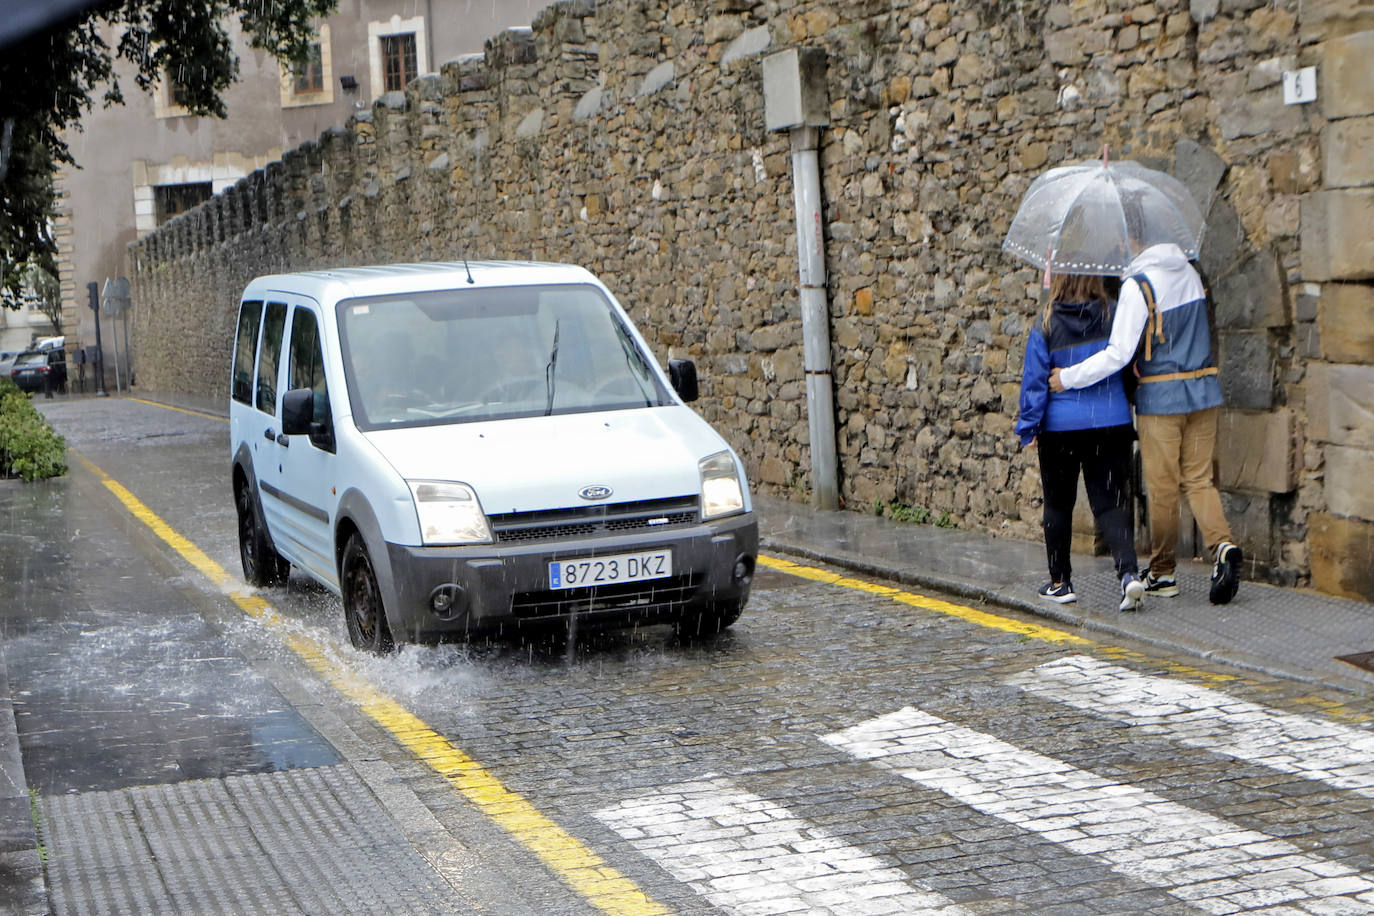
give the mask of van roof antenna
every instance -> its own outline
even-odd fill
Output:
[[[466,256],[464,254],[463,259],[464,266],[467,274],[467,281],[470,285],[475,283],[471,273]]]

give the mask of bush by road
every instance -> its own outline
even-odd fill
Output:
[[[0,379],[0,477],[19,477],[27,482],[66,474],[65,440],[52,429],[30,402],[29,398],[10,379]]]

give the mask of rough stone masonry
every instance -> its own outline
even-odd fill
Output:
[[[530,30],[512,30],[489,41],[485,54],[450,62],[134,244],[129,250],[140,383],[154,390],[225,398],[237,292],[255,274],[381,262],[486,257],[561,260],[588,265],[615,290],[662,358],[695,358],[705,380],[698,408],[741,451],[755,487],[805,500],[811,486],[788,138],[764,130],[761,56],[791,46],[825,50],[831,124],[820,135],[841,494],[852,512],[911,506],[930,520],[1036,540],[1040,515],[1037,467],[1012,434],[1025,333],[1038,308],[1039,276],[999,250],[1022,193],[1044,169],[1102,153],[1172,171],[1206,206],[1209,226],[1201,262],[1215,289],[1218,350],[1227,400],[1217,466],[1229,516],[1258,576],[1374,599],[1374,240],[1374,76],[1374,4],[1357,0],[964,0],[565,0],[543,11]],[[1319,87],[1315,103],[1284,105],[1282,74],[1315,65]]]

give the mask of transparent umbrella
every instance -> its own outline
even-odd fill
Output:
[[[1183,184],[1166,173],[1128,161],[1108,163],[1105,151],[1102,160],[1054,168],[1037,178],[1023,198],[1002,246],[1003,250],[1044,270],[1048,263],[1049,273],[1121,275],[1140,251],[1152,245],[1171,242],[1178,245],[1189,259],[1196,259],[1204,228],[1203,213]]]

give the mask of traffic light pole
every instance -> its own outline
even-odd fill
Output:
[[[87,284],[89,301],[89,305],[95,316],[96,346],[95,372],[96,376],[96,397],[106,397],[107,393],[104,388],[103,359],[103,348],[101,338],[101,320],[98,285],[94,280]]]

